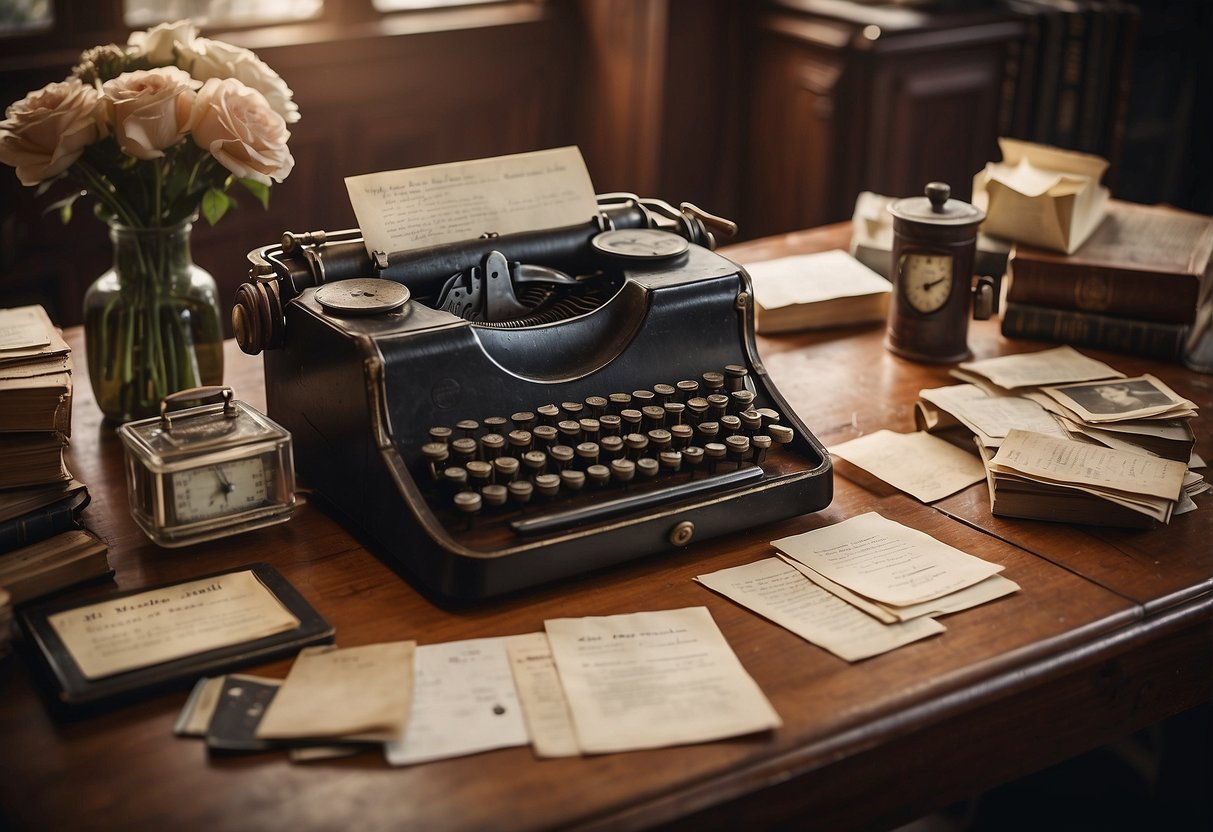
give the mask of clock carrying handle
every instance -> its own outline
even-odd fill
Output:
[[[172,431],[172,419],[169,412],[173,406],[178,406],[187,402],[194,402],[200,405],[212,401],[222,400],[224,404],[223,415],[228,418],[234,418],[239,414],[234,405],[234,391],[230,386],[213,385],[190,388],[166,395],[161,399],[160,408],[160,418],[162,427],[167,433]]]

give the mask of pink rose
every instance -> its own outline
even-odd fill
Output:
[[[213,78],[235,78],[263,94],[273,110],[283,117],[289,124],[299,120],[298,107],[292,99],[293,93],[281,77],[250,50],[221,41],[198,37],[187,43],[178,44],[178,64],[189,71],[193,77],[203,81]]]
[[[198,146],[209,151],[224,167],[240,178],[252,179],[267,185],[273,180],[281,182],[292,170],[294,161],[286,145],[290,135],[283,117],[274,111],[261,93],[232,78],[207,80],[197,94],[188,128]]]
[[[104,113],[97,91],[74,77],[65,81],[52,83],[7,107],[5,120],[0,123],[0,160],[16,168],[16,174],[23,185],[34,186],[67,170],[81,155],[85,147],[105,135]]]
[[[137,158],[147,160],[164,156],[163,150],[180,142],[187,132],[197,82],[187,72],[175,67],[159,67],[151,69],[126,72],[103,84],[102,90],[117,140],[123,151]]]
[[[172,63],[174,59],[174,52],[193,43],[197,35],[197,27],[189,19],[173,22],[163,23],[153,27],[144,32],[132,32],[128,38],[129,54],[132,59],[145,58],[153,65],[162,66]]]

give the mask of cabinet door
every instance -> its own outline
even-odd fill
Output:
[[[837,201],[839,149],[839,103],[837,97],[843,67],[837,56],[774,40],[759,51],[749,123],[749,140],[745,214],[748,224],[742,231],[748,237],[811,227],[840,219],[832,209]]]
[[[954,197],[970,199],[973,176],[990,160],[997,158],[997,126],[1005,58],[1003,44],[987,44],[981,48],[912,55],[889,55],[878,59],[873,69],[868,108],[868,129],[863,179],[860,188],[898,197],[922,194],[926,182],[938,180],[950,183]]]

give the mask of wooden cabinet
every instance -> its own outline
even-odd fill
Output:
[[[868,190],[897,197],[919,194],[928,180],[948,181],[959,198],[968,198],[973,175],[996,155],[1008,47],[1022,37],[1023,24],[1009,15],[989,12],[939,15],[845,4],[846,18],[804,11],[821,5],[809,1],[777,5],[758,19],[753,45],[752,95],[743,170],[747,171],[743,210],[746,236],[768,235],[849,218],[858,192]]]

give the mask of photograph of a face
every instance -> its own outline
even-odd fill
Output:
[[[1145,418],[1184,408],[1189,403],[1152,375],[1144,375],[1136,378],[1115,379],[1051,387],[1043,390],[1052,398],[1084,418],[1094,418],[1097,422],[1113,415],[1116,419]]]

